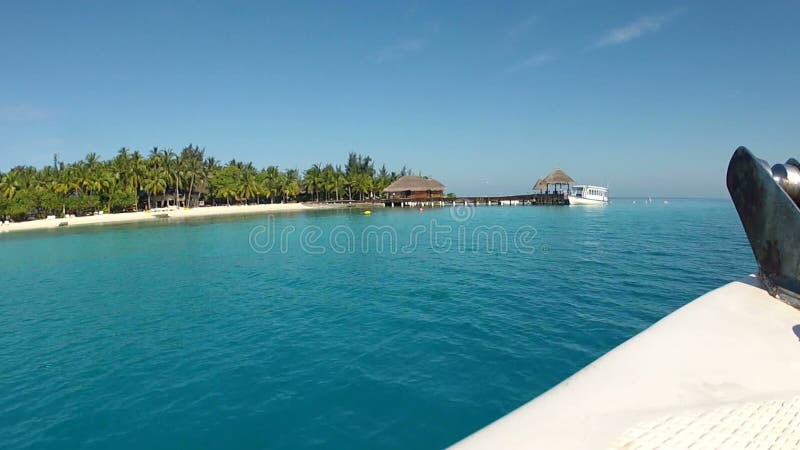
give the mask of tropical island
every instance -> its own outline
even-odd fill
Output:
[[[40,169],[30,166],[18,166],[5,173],[0,172],[0,223],[20,222],[41,219],[157,211],[164,209],[183,209],[223,205],[228,206],[296,204],[300,202],[363,201],[374,197],[399,178],[411,173],[405,166],[399,171],[388,171],[385,165],[376,170],[372,157],[351,152],[345,165],[315,164],[303,171],[296,169],[283,170],[276,166],[257,169],[253,163],[232,160],[224,164],[212,156],[206,156],[205,150],[190,144],[179,152],[154,147],[147,155],[122,147],[112,159],[103,161],[97,153],[89,153],[84,159],[71,163],[60,162],[54,155],[53,165]]]

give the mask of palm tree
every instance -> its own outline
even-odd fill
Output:
[[[195,184],[195,181],[203,176],[203,164],[204,150],[200,150],[196,147],[192,148],[191,143],[189,146],[183,149],[181,156],[183,167],[184,176],[189,180],[189,189],[187,195],[187,200],[186,205],[191,207],[191,198]]]
[[[322,180],[322,189],[325,194],[326,201],[330,200],[330,194],[336,190],[336,172],[334,168],[330,163],[323,168],[321,176]]]
[[[218,194],[226,198],[226,205],[230,205],[230,198],[232,197],[237,198],[238,192],[236,182],[234,178],[230,177],[220,177],[220,181],[219,186],[217,190]]]
[[[318,193],[323,184],[322,172],[318,164],[314,164],[311,168],[307,169],[304,175],[304,183],[308,192],[312,193],[315,201],[319,201]]]
[[[268,197],[270,203],[273,203],[273,199],[278,190],[278,183],[280,171],[277,166],[270,166],[258,173],[258,178],[262,194]]]
[[[18,172],[12,169],[9,173],[2,177],[2,180],[0,180],[0,192],[7,200],[12,200],[20,188],[20,182]]]
[[[151,204],[151,196],[156,196],[159,194],[166,194],[168,175],[165,170],[159,167],[151,167],[146,171],[143,181],[143,188],[147,195],[147,208],[148,210],[152,209]]]
[[[170,178],[170,182],[174,181],[174,192],[175,206],[179,206],[180,190],[182,170],[177,154],[172,149],[165,149],[161,151],[161,157],[162,163]],[[166,193],[164,198],[166,202]]]
[[[240,185],[241,187],[242,170],[233,160],[232,162],[216,171],[210,181],[210,189],[214,192],[216,196],[225,197],[227,205],[230,205],[230,198],[233,197],[238,200],[241,193]]]
[[[89,152],[85,158],[86,165],[91,169],[94,169],[100,162],[100,158],[98,154],[94,152]]]
[[[87,192],[91,196],[95,187],[95,175],[90,167],[85,163],[81,164],[79,161],[77,168],[76,175],[79,188],[82,192]]]
[[[107,199],[107,212],[112,213],[112,199],[115,194],[120,191],[125,191],[124,185],[122,186],[120,173],[113,171],[108,168],[103,168],[106,170],[101,170],[99,174],[100,183],[103,196]]]
[[[365,195],[372,192],[373,186],[373,181],[372,177],[364,173],[356,177],[356,190],[361,194],[361,198],[362,202],[365,198]]]
[[[220,163],[213,157],[209,157],[204,160],[202,174],[208,189],[208,197],[212,199],[212,204],[214,204],[218,194],[215,190],[215,185],[212,181],[221,169]]]
[[[284,172],[278,171],[274,183],[275,195],[280,197],[282,202],[286,202],[286,198],[285,187],[287,186],[289,178],[288,171]]]
[[[345,175],[342,171],[340,167],[337,167],[335,174],[334,181],[334,188],[336,195],[336,200],[339,201],[342,199],[340,194],[344,189],[347,185],[347,180]]]
[[[246,205],[249,198],[257,198],[261,192],[259,183],[254,169],[250,168],[246,168],[242,173],[237,191],[239,195],[239,198],[244,199]]]
[[[60,171],[60,180],[62,185],[60,189],[62,189],[64,194],[77,193],[80,189],[80,182],[78,174],[79,172],[78,168],[74,165],[70,165]]]
[[[66,171],[61,171],[56,174],[50,186],[53,192],[62,195],[68,194],[71,190],[71,184],[68,175],[70,174]]]
[[[153,147],[148,154],[148,163],[154,166],[161,165],[162,165],[162,156],[161,152],[157,147]]]
[[[220,166],[221,168],[219,161],[215,158],[213,157],[209,157],[204,160],[204,165],[206,169],[208,172],[212,172],[220,169]]]
[[[144,179],[147,169],[146,162],[138,151],[134,151],[130,157],[129,172],[127,179],[127,187],[137,193],[137,210],[138,208],[139,191],[143,190]]]
[[[284,198],[284,202],[294,198],[301,192],[300,183],[298,171],[295,169],[290,169],[286,171],[286,173],[282,185],[282,191]]]

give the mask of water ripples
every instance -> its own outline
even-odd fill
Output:
[[[369,218],[348,211],[277,217],[276,226],[316,224],[324,230],[346,224],[359,233],[366,225],[394,225],[401,236],[431,219],[468,228],[499,225],[512,232],[523,225],[537,228],[536,253],[491,253],[479,244],[445,252],[433,251],[426,235],[413,253],[306,255],[295,242],[286,253],[257,254],[248,247],[248,231],[264,219],[225,220],[154,226],[132,225],[0,238],[0,271],[4,277],[0,311],[0,447],[11,449],[44,448],[305,448],[328,447],[369,448],[443,447],[515,408],[698,295],[756,270],[733,206],[724,201],[674,201],[668,205],[614,205],[604,208],[478,208],[472,221],[453,223],[447,210],[378,210]]]

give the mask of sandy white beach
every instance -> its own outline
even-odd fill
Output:
[[[0,233],[49,229],[53,228],[122,223],[142,222],[169,219],[197,218],[219,216],[265,213],[276,213],[338,208],[343,205],[324,205],[297,203],[285,203],[283,204],[261,204],[199,207],[187,209],[156,210],[145,212],[135,212],[63,218],[45,219],[4,224],[0,224]]]

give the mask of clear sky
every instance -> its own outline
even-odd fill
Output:
[[[122,146],[145,151],[155,146],[179,149],[192,142],[222,160],[237,159],[302,169],[316,162],[343,162],[350,151],[367,153],[393,170],[405,165],[439,179],[457,194],[527,193],[536,179],[558,166],[580,182],[611,185],[612,195],[725,196],[724,172],[733,149],[742,144],[772,162],[800,155],[800,1],[745,1],[671,2],[633,1],[606,2],[562,0],[533,2],[385,2],[381,1],[249,2],[6,2],[0,16],[0,167],[4,170],[18,164],[48,165],[54,152],[70,162],[92,151],[109,158]]]

